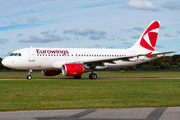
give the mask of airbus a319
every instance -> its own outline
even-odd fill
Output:
[[[31,72],[34,70],[42,70],[42,74],[46,76],[50,76],[59,75],[61,72],[65,76],[72,76],[76,79],[80,79],[82,74],[86,72],[90,72],[89,77],[91,79],[97,79],[97,75],[93,72],[97,70],[110,69],[122,68],[124,67],[131,66],[139,64],[156,59],[157,58],[162,57],[166,54],[172,53],[174,52],[159,52],[155,51],[155,48],[157,40],[158,33],[160,25],[160,21],[152,21],[148,27],[133,46],[127,49],[95,49],[73,48],[33,48],[33,47],[16,50],[2,61],[2,64],[7,67],[14,69],[27,70],[29,71],[27,79],[32,79]]]

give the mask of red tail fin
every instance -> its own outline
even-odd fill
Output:
[[[158,21],[152,21],[151,23],[145,31],[134,45],[134,46],[131,47],[132,50],[139,51],[145,53],[149,53],[155,50],[156,43],[158,34],[158,31],[160,26],[160,22]]]
[[[156,49],[154,48],[156,45],[157,37],[158,33],[157,32],[159,31],[156,31],[157,27],[158,29],[160,25],[158,25],[160,24],[156,21],[152,23],[144,33],[141,39],[140,44],[141,46],[149,50],[153,51]]]

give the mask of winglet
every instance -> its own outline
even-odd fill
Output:
[[[151,57],[152,52],[151,52],[147,54],[146,54],[150,59]]]

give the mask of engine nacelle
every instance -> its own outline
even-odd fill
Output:
[[[64,64],[62,67],[62,72],[64,76],[77,76],[82,75],[84,70],[83,65],[79,64]]]
[[[59,75],[61,72],[61,70],[42,70],[42,74],[45,76],[52,76]]]

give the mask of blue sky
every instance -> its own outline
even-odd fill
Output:
[[[160,28],[157,42],[156,51],[166,52],[167,51],[177,51],[176,54],[180,54],[180,1],[178,0],[142,0],[111,0],[113,1],[105,0],[93,0],[89,1],[85,0],[69,0],[65,1],[59,0],[11,0],[0,1],[0,57],[3,58],[16,49],[25,48],[32,46],[35,47],[40,47],[79,48],[104,48],[102,47],[116,49],[128,48],[132,46],[151,22],[153,20],[157,20],[161,21],[161,28]]]

